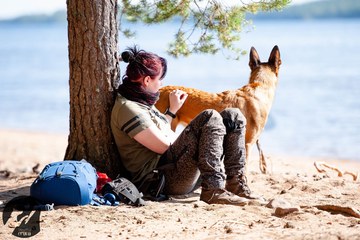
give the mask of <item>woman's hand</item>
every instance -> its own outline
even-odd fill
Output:
[[[178,90],[173,90],[173,91],[169,93],[169,102],[170,106],[169,107],[169,111],[175,114],[182,106],[188,96],[189,95],[185,92],[177,89]]]

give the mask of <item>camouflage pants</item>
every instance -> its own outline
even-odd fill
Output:
[[[220,188],[224,188],[226,176],[230,176],[242,174],[245,169],[245,130],[246,120],[239,109],[229,108],[220,113],[214,110],[206,110],[199,114],[183,131],[178,138],[162,156],[165,161],[174,163],[175,167],[164,170],[166,180],[165,189],[165,193],[174,195],[179,194],[185,194],[192,191],[200,176],[201,178],[201,186],[207,189]]]

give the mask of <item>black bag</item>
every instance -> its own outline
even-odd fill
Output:
[[[108,193],[111,193],[115,195],[117,201],[120,201],[126,204],[136,206],[144,206],[146,202],[142,199],[143,195],[137,188],[134,184],[127,179],[122,177],[119,177],[114,180],[105,184],[102,189],[102,195],[104,195]]]
[[[144,194],[144,198],[153,201],[164,201],[169,199],[169,197],[165,194],[163,192],[165,184],[165,175],[160,170],[156,169],[154,169],[154,170],[145,176],[138,186],[138,189]]]

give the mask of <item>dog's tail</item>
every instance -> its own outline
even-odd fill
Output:
[[[267,172],[267,165],[265,157],[260,145],[259,140],[259,138],[256,142],[259,153],[259,165],[260,171],[264,174],[268,173]]]

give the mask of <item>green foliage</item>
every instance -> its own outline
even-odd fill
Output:
[[[120,30],[128,36],[134,34],[128,29],[122,29],[121,21],[125,20],[133,22],[142,22],[148,24],[155,24],[169,21],[173,21],[180,24],[174,39],[169,45],[168,53],[175,57],[184,56],[188,56],[193,53],[203,53],[214,54],[222,49],[229,50],[234,55],[233,58],[238,59],[244,52],[234,44],[240,40],[240,35],[246,25],[251,24],[246,19],[246,13],[254,13],[261,11],[280,10],[290,2],[290,0],[263,0],[242,2],[241,0],[235,5],[226,4],[227,1],[207,0],[140,0],[138,1],[126,0],[119,1],[120,13]]]

